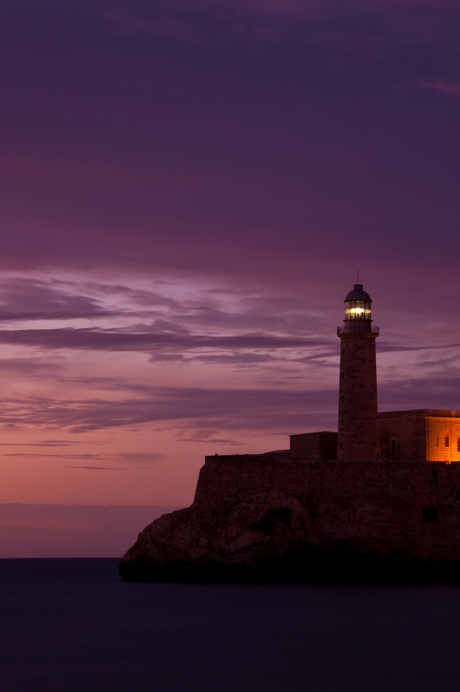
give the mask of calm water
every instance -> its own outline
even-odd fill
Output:
[[[447,692],[460,690],[460,587],[304,586],[226,586],[122,583],[117,574],[118,559],[39,559],[35,560],[0,560],[1,636],[1,686],[7,692],[128,692],[232,692],[243,691],[362,692]]]

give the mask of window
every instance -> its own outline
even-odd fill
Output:
[[[391,441],[391,454],[396,454],[396,441],[397,440],[393,439]]]
[[[457,438],[457,451],[460,452],[460,438]]]
[[[345,355],[345,350],[343,347],[342,351],[342,355]]]
[[[445,447],[449,447],[449,437],[445,437]]]
[[[342,426],[343,424],[343,418],[341,418],[340,423]]]
[[[341,375],[341,379],[344,379],[344,373],[342,370]]]
[[[436,437],[436,445],[438,448],[439,444],[439,437]]]

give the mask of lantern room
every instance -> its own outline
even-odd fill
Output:
[[[354,284],[353,290],[349,292],[345,299],[345,321],[354,320],[362,320],[371,321],[371,305],[372,301],[367,292],[363,291],[363,284]]]

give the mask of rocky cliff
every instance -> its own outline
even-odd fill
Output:
[[[148,526],[124,557],[120,567],[121,576],[127,580],[284,581],[457,581],[460,571],[460,464],[412,462],[304,462],[263,455],[208,457],[199,477],[194,503],[188,508],[164,515]]]

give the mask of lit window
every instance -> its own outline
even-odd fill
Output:
[[[449,447],[449,437],[445,437],[445,447]]]

